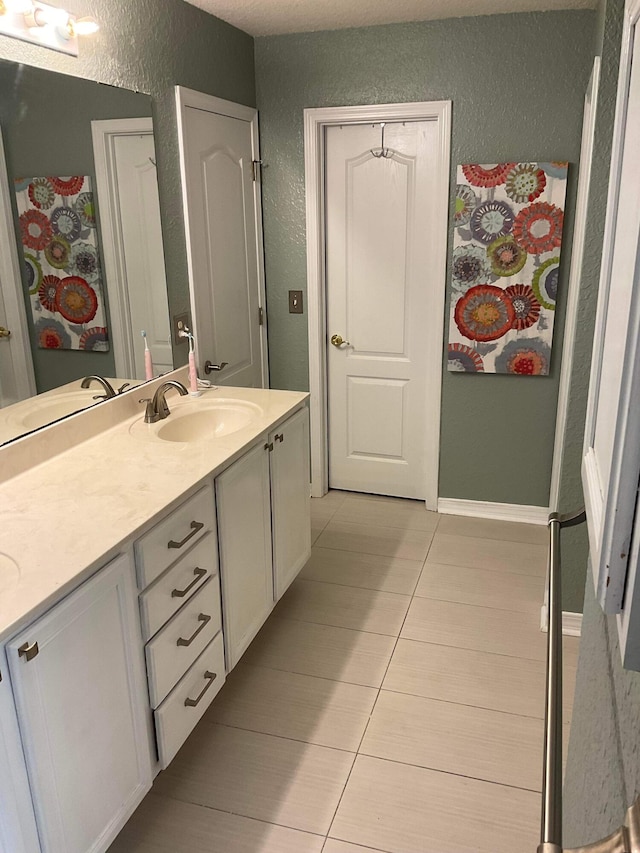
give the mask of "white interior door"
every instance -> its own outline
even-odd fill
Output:
[[[173,370],[173,361],[162,235],[152,119],[148,117],[92,122],[96,181],[106,280],[108,289],[113,346],[117,375],[122,378],[145,379],[144,348],[141,331],[145,331],[151,352],[155,375]]]
[[[640,166],[637,142],[640,137],[640,51],[640,0],[628,0],[626,7],[605,236],[585,433],[583,476],[591,556],[598,598],[606,612],[619,612],[623,607],[640,472]]]
[[[154,139],[153,134],[117,136],[114,146],[118,193],[120,202],[123,242],[127,275],[131,329],[133,334],[136,378],[144,378],[144,352],[140,331],[145,329],[156,375],[174,369],[170,335],[170,327],[156,169]]]
[[[36,393],[24,300],[22,294],[22,286],[11,204],[11,191],[8,181],[2,136],[0,131],[0,242],[3,248],[0,254],[0,408],[22,400]]]
[[[226,367],[209,375],[218,384],[260,387],[266,384],[266,370],[261,329],[262,313],[262,293],[259,208],[254,190],[253,160],[257,158],[256,111],[194,93],[196,101],[180,102],[183,187],[187,228],[192,309],[199,374],[204,377],[206,361]],[[185,91],[178,89],[178,98]]]
[[[429,316],[430,261],[438,254],[434,235],[439,233],[432,206],[438,184],[439,127],[435,121],[417,121],[385,125],[385,145],[390,156],[376,157],[381,145],[381,125],[330,126],[326,131],[326,256],[329,483],[332,488],[424,499],[427,493],[424,449],[428,441],[438,442],[438,435],[430,435],[427,426],[427,361],[429,328],[442,326],[443,316]],[[329,342],[336,334],[346,341],[337,347]]]

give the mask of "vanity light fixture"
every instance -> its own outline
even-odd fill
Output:
[[[99,31],[99,24],[91,17],[76,18],[68,13],[65,9],[35,0],[0,0],[0,34],[20,39],[78,57],[78,37],[91,35]]]

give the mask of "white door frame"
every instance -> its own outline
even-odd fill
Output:
[[[253,161],[261,163],[260,157],[258,113],[256,109],[180,86],[176,86],[175,90],[183,208],[185,228],[189,284],[192,311],[195,304],[195,282],[191,244],[191,232],[188,211],[186,150],[184,142],[185,122],[186,117],[185,110],[189,107],[249,122],[251,128]],[[258,269],[259,306],[262,310],[262,322],[260,329],[262,364],[262,387],[269,388],[268,340],[262,217],[261,179],[256,178],[253,183],[255,234]],[[196,338],[195,342],[197,350],[197,318],[192,317]],[[256,175],[261,173],[259,168]]]
[[[11,332],[11,341],[2,341],[2,357],[5,361],[5,369],[9,376],[10,387],[9,394],[14,403],[36,394],[36,387],[28,328],[26,310],[22,290],[23,286],[15,232],[13,210],[11,202],[12,192],[9,182],[3,140],[0,130],[0,238],[6,250],[0,253],[0,297],[6,317],[7,327]],[[9,359],[6,358],[5,343],[10,345]]]
[[[433,320],[433,328],[428,335],[428,358],[425,378],[428,405],[426,434],[431,437],[424,447],[427,484],[425,501],[428,509],[437,510],[438,488],[440,420],[441,399],[449,196],[451,113],[451,101],[426,102],[304,109],[304,126],[307,251],[307,287],[309,350],[311,460],[311,492],[314,497],[321,497],[328,492],[327,378],[326,351],[325,198],[325,127],[332,125],[364,124],[385,121],[437,121],[439,126],[438,186],[435,193],[435,206],[437,258],[431,268],[435,273],[436,286],[430,295],[431,305],[428,313]]]
[[[134,337],[130,322],[126,257],[119,210],[117,179],[115,168],[115,140],[120,137],[153,134],[153,122],[151,116],[125,119],[97,120],[91,122],[96,180],[96,192],[99,204],[99,217],[102,240],[102,253],[106,286],[108,294],[110,321],[112,332],[110,337],[115,363],[115,376],[124,378],[135,377],[135,360]]]
[[[590,186],[600,73],[600,57],[596,55],[586,94],[580,158],[575,220],[564,333],[560,376],[549,504],[551,512],[559,511],[561,477],[565,446],[565,436],[567,425],[574,356],[575,341],[577,330],[577,315],[580,297],[584,249],[587,231],[587,218]]]
[[[640,26],[640,0],[627,0],[625,7],[608,194],[602,257],[583,451],[582,478],[587,516],[591,562],[597,599],[606,613],[620,613],[627,596],[634,589],[635,577],[629,559],[630,537],[633,533],[640,464],[640,420],[637,403],[640,396],[640,277],[637,267],[629,311],[629,322],[626,330],[624,360],[607,494],[602,494],[595,448],[603,357],[606,341],[607,316],[612,282],[612,271],[620,195],[625,136],[632,69],[633,45],[636,27]]]

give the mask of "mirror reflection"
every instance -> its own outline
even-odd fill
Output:
[[[149,365],[145,363],[145,346],[150,350],[153,376],[173,369],[150,97],[145,95],[52,72],[2,61],[0,65],[0,118],[12,212],[12,233],[0,235],[0,241],[14,240],[21,268],[20,297],[24,300],[37,398],[9,405],[0,388],[0,443],[99,401],[105,396],[98,382],[83,390],[81,380],[92,375],[107,377],[116,391],[149,377]],[[2,280],[2,298],[12,297],[5,291],[13,283]]]

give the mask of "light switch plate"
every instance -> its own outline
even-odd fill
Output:
[[[289,313],[296,314],[303,314],[303,290],[289,290]]]

